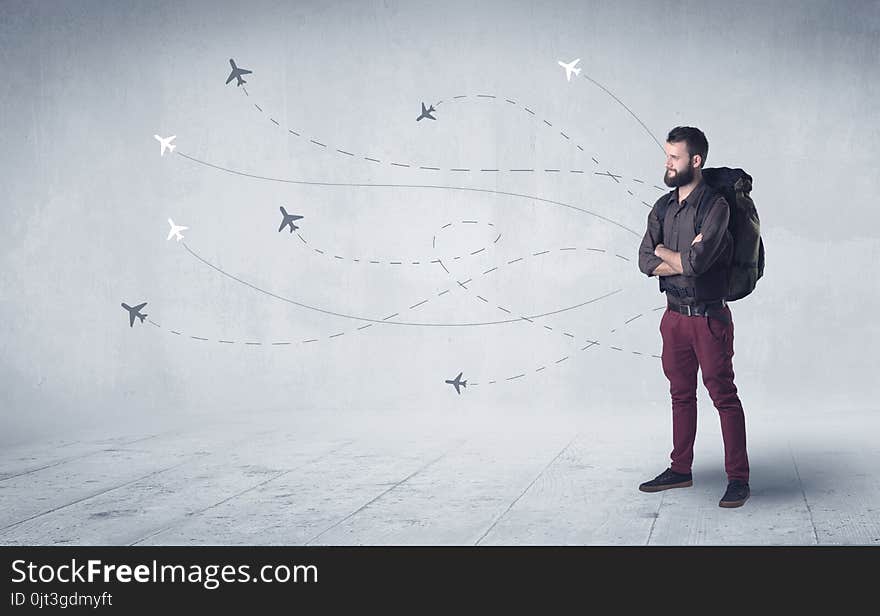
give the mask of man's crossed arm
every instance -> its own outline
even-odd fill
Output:
[[[683,272],[681,261],[681,253],[673,251],[667,248],[662,243],[657,245],[654,251],[655,255],[663,260],[654,270],[652,275],[659,276],[668,276],[682,274]],[[702,240],[702,232],[692,240],[692,245]]]

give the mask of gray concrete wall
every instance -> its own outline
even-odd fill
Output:
[[[660,367],[659,294],[634,261],[649,204],[658,196],[664,158],[656,140],[677,124],[699,125],[710,139],[708,166],[740,166],[751,172],[767,250],[767,271],[755,294],[735,304],[737,381],[747,413],[767,415],[808,405],[821,409],[874,407],[878,391],[874,353],[878,341],[877,230],[878,80],[880,5],[876,2],[676,2],[172,3],[8,3],[0,19],[4,197],[0,215],[0,416],[4,443],[91,425],[116,427],[278,408],[303,414],[355,409],[404,417],[455,412],[588,415],[600,404],[636,416],[668,406],[668,386]],[[168,216],[187,226],[185,245],[220,268],[275,295],[331,311],[378,320],[394,313],[431,327],[373,324],[302,309],[222,276],[166,236]],[[266,177],[345,183],[473,187],[537,196],[598,214],[531,199],[481,192],[415,187],[323,187],[259,180],[212,169],[179,155]],[[606,299],[531,323],[452,327],[447,324],[502,320],[498,305],[525,316],[550,312],[610,293]],[[604,90],[583,77],[566,82],[556,60],[577,58],[586,74],[628,106],[648,131]],[[277,232],[281,204],[302,215],[302,237]],[[121,303],[147,301],[150,323],[129,328]],[[230,56],[249,70],[247,92],[225,83]],[[153,134],[177,134],[175,154],[161,157]],[[440,102],[437,121],[414,122],[421,102]],[[460,398],[443,381],[461,371],[473,383]],[[535,168],[534,172],[479,172],[480,168]],[[425,262],[438,257],[449,261],[451,273]],[[580,352],[584,339],[600,340],[601,346]],[[456,280],[476,279],[466,291]]]

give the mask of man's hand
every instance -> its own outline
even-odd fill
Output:
[[[702,233],[699,233],[694,239],[691,244],[692,245],[700,241],[702,241],[703,238]],[[660,256],[658,252],[660,248],[665,248],[665,246],[661,243],[660,243],[655,247],[654,252],[655,256]]]
[[[683,273],[681,262],[681,254],[670,250],[661,243],[654,248],[654,255],[660,258],[664,262],[656,267],[652,275],[660,276],[679,275]],[[699,233],[694,239],[691,244],[692,245],[703,240],[702,233]]]

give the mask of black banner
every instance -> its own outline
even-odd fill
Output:
[[[340,609],[356,605],[408,605],[417,613],[431,606],[448,605],[478,597],[499,606],[539,598],[550,603],[568,598],[608,598],[629,603],[638,599],[654,599],[677,588],[716,587],[727,593],[738,585],[753,591],[761,585],[786,593],[786,579],[795,579],[797,589],[828,590],[835,579],[854,589],[879,569],[880,549],[873,547],[617,547],[74,547],[1,547],[4,614],[68,612],[115,613],[177,613],[183,610],[239,611],[276,606]]]

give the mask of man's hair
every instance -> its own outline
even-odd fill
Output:
[[[700,168],[704,167],[708,152],[708,142],[705,135],[700,129],[693,127],[680,126],[672,129],[668,134],[666,142],[673,143],[685,142],[690,159],[691,157],[700,154],[702,162]]]

